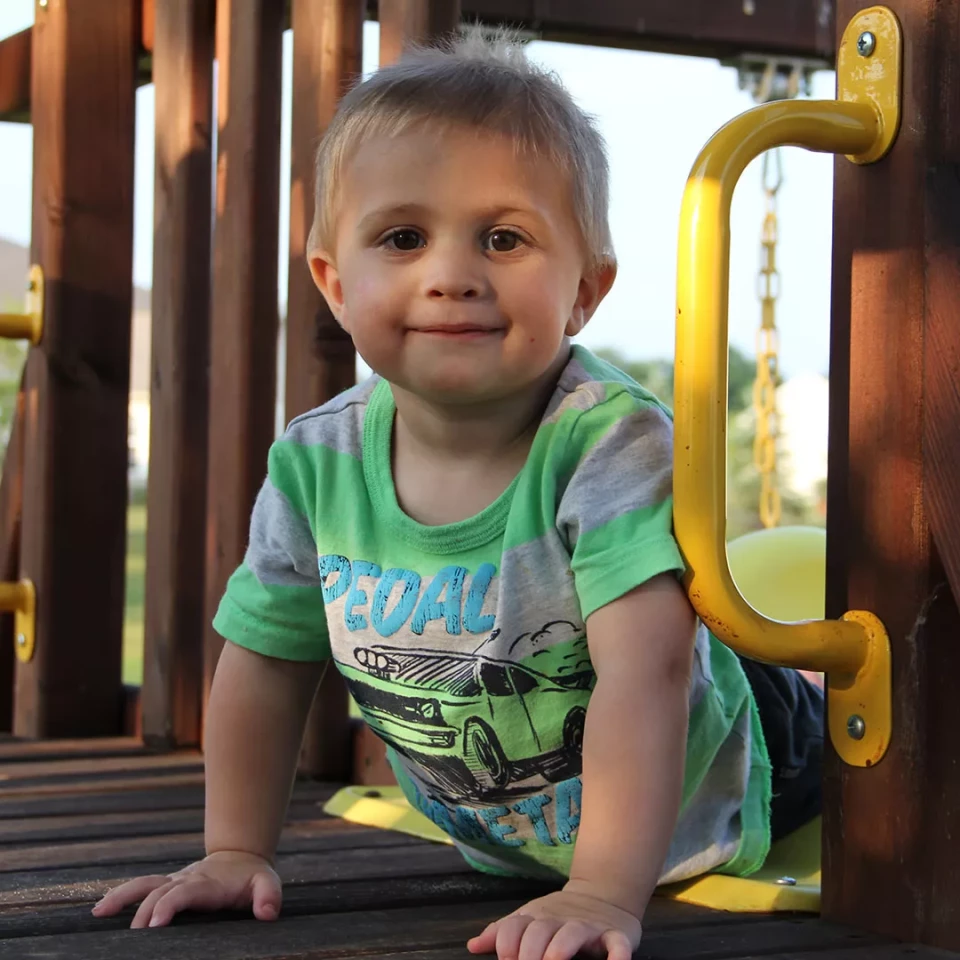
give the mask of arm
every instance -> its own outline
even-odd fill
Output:
[[[264,656],[227,641],[217,666],[210,695],[204,741],[206,786],[205,844],[207,855],[224,851],[242,851],[260,856],[272,864],[290,794],[306,720],[320,679],[324,663],[287,661]]]
[[[586,622],[589,650],[598,678],[589,704],[584,735],[581,820],[567,889],[604,900],[641,919],[655,887],[670,844],[679,809],[683,777],[688,719],[688,689],[694,647],[695,615],[680,585],[672,575],[661,575],[593,613]],[[623,810],[636,814],[624,817]]]

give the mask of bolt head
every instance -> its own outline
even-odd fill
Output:
[[[862,740],[865,735],[865,722],[861,716],[857,715],[851,715],[847,721],[847,731],[852,740]]]
[[[872,32],[866,31],[857,38],[857,51],[863,57],[868,57],[872,55],[876,48],[876,37]]]
[[[17,635],[16,641],[18,646],[22,647],[26,646],[26,637],[22,632]]]

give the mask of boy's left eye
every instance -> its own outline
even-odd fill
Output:
[[[494,252],[511,252],[524,242],[521,236],[513,231],[505,229],[498,229],[490,232],[485,238],[485,246]]]

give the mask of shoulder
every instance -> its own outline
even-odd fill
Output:
[[[379,377],[373,376],[336,396],[322,405],[298,416],[291,421],[277,443],[294,447],[324,447],[335,451],[355,455],[358,459],[361,453],[364,416],[371,398],[381,381]]]
[[[581,460],[592,452],[597,453],[605,449],[607,453],[639,445],[646,448],[646,452],[637,465],[650,466],[651,457],[670,459],[672,446],[672,416],[670,410],[652,393],[616,367],[602,360],[584,348],[575,345],[570,360],[561,375],[543,420],[543,427],[556,436],[566,461]]]

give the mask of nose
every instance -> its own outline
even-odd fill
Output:
[[[480,298],[486,285],[480,266],[468,252],[448,246],[444,248],[435,248],[430,256],[424,259],[424,292],[429,299],[471,300]]]

